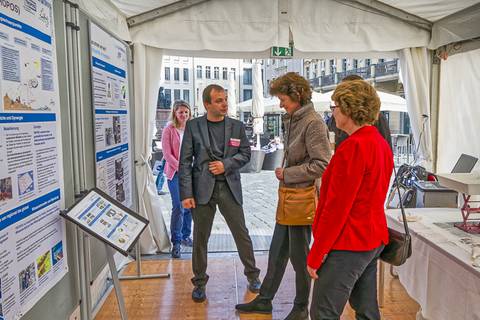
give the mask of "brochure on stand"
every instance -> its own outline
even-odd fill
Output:
[[[61,213],[64,218],[76,224],[88,233],[111,246],[121,253],[126,256],[148,224],[150,222],[123,205],[121,203],[97,188],[93,188],[78,202],[71,208]]]

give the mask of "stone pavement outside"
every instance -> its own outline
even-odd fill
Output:
[[[275,223],[275,214],[278,196],[277,194],[278,186],[278,182],[273,171],[262,171],[259,173],[249,173],[241,174],[241,178],[243,190],[244,205],[243,205],[247,227],[253,242],[254,250],[268,250]],[[209,243],[209,252],[221,252],[236,251],[236,247],[230,232],[223,217],[217,209]],[[164,190],[167,194],[161,196],[163,201],[162,212],[168,230],[170,230],[171,204],[171,199],[168,192],[168,188],[165,183]],[[190,248],[182,248],[182,252],[190,252]]]

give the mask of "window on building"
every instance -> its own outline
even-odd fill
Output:
[[[365,59],[365,66],[368,67],[371,65],[371,59]]]
[[[174,70],[174,81],[179,81],[180,79],[179,72],[179,68],[175,67]]]
[[[177,100],[181,99],[181,90],[179,89],[174,89],[174,100]]]
[[[330,66],[330,74],[331,74],[335,73],[335,68],[336,70],[335,64],[335,60],[333,59],[331,59],[329,64]]]
[[[243,92],[243,98],[244,102],[246,100],[252,99],[252,90],[250,89],[244,89]]]
[[[222,78],[225,80],[229,79],[228,78],[228,68],[224,67],[222,69]]]
[[[347,59],[343,58],[342,61],[342,71],[346,71],[347,69]]]
[[[169,109],[171,105],[172,102],[171,89],[165,89],[165,105],[167,109]]]
[[[183,71],[183,78],[184,82],[188,82],[189,80],[189,70],[186,68],[184,68]]]
[[[197,77],[198,79],[202,79],[202,67],[201,65],[197,65]]]
[[[236,78],[236,69],[235,68],[231,68],[231,72],[233,72],[233,77]]]
[[[170,79],[170,67],[165,67],[165,73],[164,71],[165,75],[164,76],[166,81],[169,81]]]
[[[352,65],[354,69],[357,69],[358,67],[358,59],[353,59]]]
[[[205,77],[206,79],[210,79],[211,77],[211,68],[210,66],[206,66],[205,71]]]
[[[243,84],[246,85],[251,85],[252,83],[252,69],[250,68],[244,68],[243,71]]]
[[[378,59],[378,63],[384,63],[385,61],[385,59]]]
[[[214,79],[219,79],[219,67],[214,67]]]
[[[310,68],[308,65],[305,69],[305,75],[308,80],[310,76]]]
[[[189,103],[190,103],[190,99],[189,90],[183,90],[183,100],[184,100]]]

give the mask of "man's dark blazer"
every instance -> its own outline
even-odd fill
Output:
[[[187,121],[181,148],[179,170],[180,196],[182,200],[189,198],[194,198],[196,203],[201,205],[208,203],[212,195],[216,181],[214,176],[209,170],[209,162],[217,160],[221,160],[224,165],[225,171],[224,175],[236,201],[241,205],[243,201],[239,169],[249,162],[251,153],[249,143],[245,131],[244,124],[237,120],[225,117],[225,146],[223,159],[217,159],[212,151],[209,137],[207,121],[207,115]]]

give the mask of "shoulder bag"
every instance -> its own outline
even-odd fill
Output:
[[[395,266],[399,266],[405,263],[406,261],[412,254],[411,237],[408,226],[406,215],[404,209],[403,203],[400,199],[400,206],[405,233],[395,230],[391,228],[388,228],[389,234],[389,243],[385,247],[380,255],[380,259],[385,262]],[[397,173],[394,166],[395,182],[399,198],[402,199],[400,192]]]

